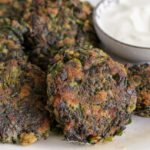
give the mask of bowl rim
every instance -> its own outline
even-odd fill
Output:
[[[93,14],[93,22],[96,27],[99,28],[100,31],[106,36],[110,39],[116,42],[125,46],[131,47],[134,48],[141,49],[150,50],[150,47],[138,46],[126,43],[119,40],[118,40],[112,36],[111,36],[105,32],[97,22],[96,15],[97,17],[97,11],[102,3],[104,3],[105,0],[101,0],[94,9]]]

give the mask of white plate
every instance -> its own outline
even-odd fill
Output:
[[[63,137],[54,135],[51,135],[49,139],[44,141],[44,140],[38,142],[30,146],[26,147],[17,146],[17,145],[0,144],[0,150],[150,150],[150,119],[142,118],[134,116],[133,119],[132,124],[128,125],[126,130],[125,130],[123,135],[120,137],[115,137],[113,141],[113,142],[104,144],[100,143],[96,145],[93,146],[89,145],[75,145],[64,141]],[[87,0],[89,1],[94,5],[95,5],[101,0]]]

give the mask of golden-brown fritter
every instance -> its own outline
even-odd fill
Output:
[[[129,79],[130,84],[135,85],[137,94],[137,107],[135,113],[138,115],[145,117],[150,117],[150,65],[148,64],[144,64],[140,65],[131,65],[129,68]]]
[[[5,143],[14,143],[24,145],[28,145],[33,143],[42,138],[46,138],[49,134],[49,119],[47,113],[44,108],[45,107],[46,97],[45,74],[37,67],[28,63],[28,64],[23,61],[20,61],[15,59],[11,59],[5,62],[0,62],[0,123],[0,142]]]
[[[89,49],[78,49],[74,50],[68,49],[60,54],[56,55],[55,58],[58,61],[52,67],[50,66],[48,70],[49,72],[47,77],[48,91],[48,107],[50,115],[54,116],[55,120],[63,131],[66,139],[69,141],[74,141],[84,143],[89,143],[94,144],[99,141],[109,139],[124,130],[125,125],[129,123],[131,118],[131,114],[135,108],[136,104],[136,97],[134,88],[128,86],[127,81],[127,73],[123,65],[113,61],[109,56],[99,49],[89,47]]]
[[[30,25],[31,29],[27,34],[26,32],[25,38],[27,42],[30,46],[30,48],[27,48],[27,54],[28,54],[31,61],[32,62],[40,67],[45,70],[47,69],[48,64],[52,63],[51,57],[52,59],[56,53],[57,54],[60,49],[74,46],[74,45],[79,47],[83,46],[85,47],[90,44],[97,45],[98,41],[94,29],[92,25],[92,8],[89,3],[85,2],[84,3],[78,0],[48,0],[50,1],[44,0],[33,0],[33,10],[28,20],[28,21]],[[28,47],[28,45],[25,46]]]

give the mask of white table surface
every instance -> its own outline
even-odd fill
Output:
[[[15,145],[4,144],[0,144],[0,150],[150,150],[150,119],[142,118],[135,116],[133,116],[133,119],[132,124],[128,125],[126,130],[125,130],[123,135],[120,137],[115,137],[113,141],[109,143],[101,143],[94,145],[77,145],[69,143],[65,141],[64,140],[62,136],[52,135],[48,138],[50,139],[40,141],[30,146],[24,147],[19,146]],[[89,1],[94,5],[95,5],[101,0],[87,0]]]
[[[94,145],[80,145],[69,143],[66,141],[63,140],[65,139],[61,136],[51,135],[48,140],[43,140],[36,143],[30,146],[24,147],[18,146],[16,145],[0,144],[0,150],[150,150],[150,119],[142,118],[134,116],[133,119],[132,124],[128,125],[126,130],[125,130],[123,135],[118,137],[115,137],[113,141],[109,143],[101,143]]]

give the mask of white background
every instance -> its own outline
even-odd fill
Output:
[[[69,143],[65,141],[64,141],[63,137],[55,135],[51,135],[49,139],[44,141],[44,140],[38,142],[30,146],[26,147],[17,146],[17,145],[0,144],[0,150],[150,150],[150,119],[143,118],[137,117],[133,117],[133,119],[132,124],[128,125],[126,130],[125,130],[123,135],[120,137],[115,137],[112,143],[100,143],[93,146],[94,145],[77,145]],[[95,5],[101,0],[87,0],[89,1],[94,5]]]

